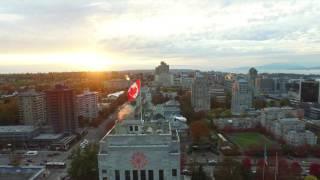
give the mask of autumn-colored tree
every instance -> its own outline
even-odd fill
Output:
[[[272,170],[269,166],[265,165],[265,163],[263,159],[260,159],[257,164],[256,179],[257,180],[270,180],[274,179],[274,175],[273,168]]]
[[[289,171],[290,173],[289,169],[289,165],[286,159],[280,159],[278,163],[278,179],[281,180],[287,180],[290,176]]]
[[[202,120],[197,120],[199,121],[193,121],[190,125],[191,135],[194,141],[199,141],[200,139],[207,138],[209,137],[210,131],[206,122]]]
[[[245,169],[250,170],[252,165],[251,160],[252,159],[249,159],[248,157],[242,160],[242,165]]]
[[[316,176],[316,177],[320,177],[320,164],[316,163],[312,163],[309,168],[310,174]]]
[[[253,175],[251,170],[252,166],[251,159],[247,157],[248,158],[243,159],[242,162],[243,175],[244,179],[248,180],[253,178]]]
[[[298,162],[294,162],[291,164],[290,171],[292,175],[292,179],[297,179],[295,180],[301,179],[302,168],[301,167],[299,163]]]

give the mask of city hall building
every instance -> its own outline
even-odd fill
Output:
[[[140,120],[125,120],[117,124],[100,142],[100,151],[98,156],[99,170],[99,179],[102,180],[180,180],[180,140],[177,131],[171,130],[170,123],[167,121],[150,121],[142,123]]]

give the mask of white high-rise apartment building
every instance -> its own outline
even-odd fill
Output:
[[[98,93],[96,92],[85,91],[84,93],[76,96],[76,101],[77,113],[78,117],[82,116],[83,118],[87,118],[90,120],[91,120],[98,117]]]
[[[20,121],[25,125],[30,125],[38,127],[46,123],[46,103],[45,94],[43,93],[38,93],[33,90],[32,90],[25,92],[21,93],[18,95],[19,113]]]
[[[240,77],[233,83],[232,92],[232,99],[231,110],[233,115],[239,115],[246,112],[248,109],[252,108],[252,96],[253,96],[249,83],[246,79]]]
[[[210,101],[209,86],[208,82],[207,77],[197,72],[194,79],[192,86],[191,98],[192,106],[196,112],[201,111],[209,111],[210,109]]]

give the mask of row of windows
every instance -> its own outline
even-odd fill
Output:
[[[140,180],[149,180],[154,180],[154,171],[152,170],[140,170]],[[139,180],[139,175],[138,170],[133,170],[132,172],[132,176],[131,175],[131,171],[129,170],[125,170],[124,174],[125,180],[135,180]],[[158,173],[159,180],[164,180],[164,170],[160,169]],[[120,170],[115,170],[115,180],[120,180],[121,177]],[[177,175],[177,169],[172,169],[172,176],[176,177]],[[147,178],[147,173],[148,175],[148,179]],[[132,179],[130,178],[132,177]]]
[[[138,131],[138,126],[129,126],[130,131]]]

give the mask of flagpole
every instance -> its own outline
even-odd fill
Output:
[[[263,180],[265,179],[265,168],[267,161],[267,156],[266,152],[267,154],[266,149],[266,144],[264,147],[264,157],[263,170]]]
[[[265,179],[265,164],[264,162],[263,169],[263,180]]]
[[[140,119],[143,125],[144,121],[143,123],[142,110],[143,107],[142,103],[142,99],[141,90],[141,86],[140,84],[140,89],[139,93],[140,99]]]
[[[275,171],[275,180],[277,180],[277,175],[278,171],[277,173],[278,169],[278,160],[277,151],[276,154],[276,158]]]

